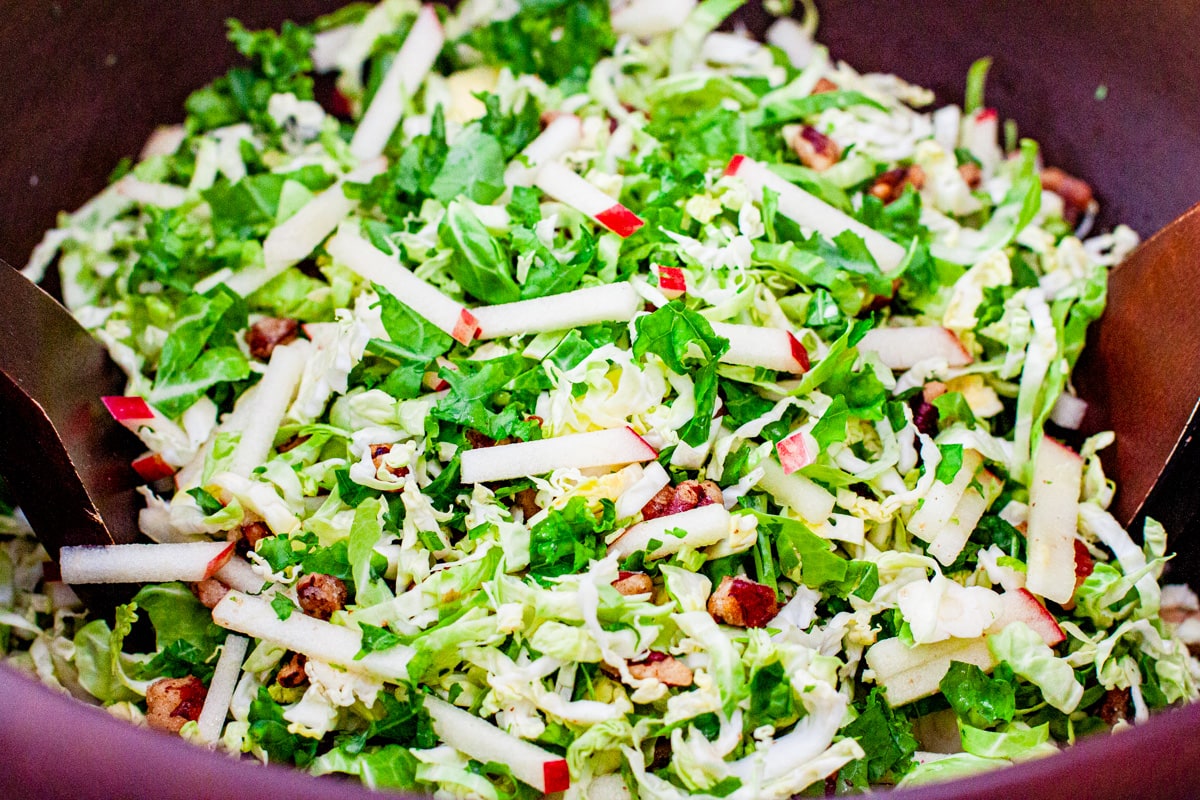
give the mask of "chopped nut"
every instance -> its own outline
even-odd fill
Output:
[[[685,480],[675,488],[674,495],[667,507],[666,515],[672,514],[690,510],[702,506],[723,502],[723,495],[720,488],[712,481]]]
[[[1064,219],[1073,226],[1086,214],[1094,201],[1093,191],[1088,183],[1056,167],[1047,167],[1041,171],[1041,182],[1044,189],[1060,196],[1064,204]]]
[[[678,513],[714,503],[723,503],[724,498],[720,487],[712,481],[699,481],[688,479],[673,487],[665,487],[642,508],[643,519],[647,520]]]
[[[982,184],[982,171],[980,166],[973,162],[967,162],[958,166],[958,170],[963,179],[971,190],[977,189]]]
[[[297,435],[292,437],[277,447],[277,452],[281,454],[288,452],[306,442],[310,437],[307,435]]]
[[[838,90],[838,85],[832,81],[822,76],[817,82],[814,87],[811,94],[818,94],[830,92]]]
[[[725,576],[716,590],[709,599],[707,606],[709,613],[719,622],[739,627],[763,627],[778,614],[779,608],[775,591],[770,587],[742,577]]]
[[[537,493],[537,488],[530,487],[520,491],[513,495],[513,507],[522,511],[524,520],[527,521],[542,510],[536,501]]]
[[[186,722],[198,720],[208,690],[197,677],[191,675],[181,678],[163,678],[155,681],[147,687],[146,696],[147,708],[146,721],[151,728],[177,734]]]
[[[917,164],[907,167],[899,167],[888,171],[877,177],[868,191],[872,195],[878,198],[885,204],[893,202],[901,197],[906,186],[910,185],[919,191],[924,185],[926,177],[924,172]]]
[[[255,550],[258,542],[264,539],[274,535],[270,529],[264,522],[257,520],[244,523],[229,533],[229,538],[236,542],[236,549],[239,554],[244,556],[249,552]]]
[[[299,653],[292,653],[282,664],[276,676],[276,683],[285,688],[296,688],[307,682],[307,676],[305,668],[306,656]]]
[[[1098,712],[1098,716],[1107,724],[1111,726],[1121,721],[1127,721],[1130,717],[1129,710],[1131,697],[1129,689],[1112,689],[1107,691]]]
[[[288,344],[298,337],[299,322],[294,319],[264,318],[255,323],[247,330],[245,337],[252,356],[257,359],[268,360],[276,346]]]
[[[653,678],[668,686],[686,687],[693,684],[693,671],[686,665],[672,656],[657,652],[652,652],[643,662],[630,662],[629,667],[630,674],[635,678],[641,680]]]
[[[642,509],[642,513],[643,519],[648,520],[660,517],[670,513],[667,510],[675,495],[675,488],[671,486],[666,486],[657,493]]]
[[[796,154],[804,165],[816,171],[823,171],[831,167],[841,159],[841,148],[829,137],[811,126],[805,125],[794,130],[788,138],[788,144]]]
[[[369,449],[373,464],[377,472],[382,469],[389,474],[397,478],[401,478],[409,474],[410,470],[407,466],[396,467],[386,466],[384,459],[392,451],[392,444],[370,444]]]
[[[189,584],[192,592],[206,608],[213,609],[229,591],[229,587],[215,578],[210,578]]]
[[[654,589],[653,582],[650,576],[639,572],[619,571],[618,579],[611,584],[619,593],[625,596],[630,596],[649,593]]]
[[[347,585],[340,579],[326,574],[312,573],[303,576],[296,585],[300,608],[308,615],[323,620],[328,620],[334,612],[343,608],[348,597]]]

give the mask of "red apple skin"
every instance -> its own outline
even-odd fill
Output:
[[[570,788],[571,783],[568,765],[565,759],[559,759],[552,761],[547,761],[543,767],[544,791],[548,794],[565,791]]]
[[[230,542],[226,548],[210,561],[205,570],[204,579],[206,580],[210,578],[230,561],[235,552],[236,546],[235,542]]]
[[[149,454],[132,461],[131,466],[146,482],[153,482],[173,476],[176,470],[164,461],[159,454]]]
[[[1075,560],[1075,573],[1079,582],[1081,582],[1094,572],[1094,560],[1087,548],[1081,541],[1077,540],[1074,542]]]
[[[789,332],[788,337],[790,342],[792,355],[795,359],[800,367],[799,372],[807,372],[810,368],[811,364],[807,350],[799,340]]]
[[[122,423],[129,423],[143,420],[148,421],[154,418],[153,412],[145,400],[139,396],[104,396],[100,399],[114,419]]]
[[[723,173],[727,176],[735,176],[739,170],[746,157],[742,154],[736,154],[731,159]]]
[[[659,452],[652,446],[639,434],[630,427],[627,426],[627,430],[642,443],[650,454],[650,458],[657,458]]]
[[[977,112],[975,119],[980,123],[998,118],[998,111],[994,108],[984,108]]]
[[[1016,618],[1020,621],[1024,622],[1041,635],[1048,645],[1053,647],[1065,640],[1066,636],[1054,617],[1028,590],[1022,588],[1012,593],[1019,604],[1020,612]]]
[[[595,219],[602,225],[623,238],[627,238],[644,225],[644,221],[627,208],[620,204],[616,204],[596,215]]]
[[[813,462],[813,455],[809,453],[802,433],[797,432],[777,442],[776,449],[785,474],[791,474]]]
[[[451,334],[452,338],[464,345],[469,344],[476,338],[480,330],[480,326],[476,318],[468,310],[463,309],[460,314],[459,320],[457,321]]]
[[[657,270],[660,290],[669,297],[674,298],[686,293],[687,289],[686,278],[681,269],[677,267],[658,266]]]

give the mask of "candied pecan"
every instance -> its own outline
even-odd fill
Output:
[[[723,503],[723,496],[720,488],[712,481],[706,480],[702,482],[690,479],[682,482],[675,488],[673,496],[667,507],[666,514],[678,513],[714,503]]]
[[[625,596],[637,595],[652,592],[654,587],[651,577],[645,573],[624,571],[619,571],[618,579],[611,584],[621,594]]]
[[[376,470],[385,469],[388,473],[397,478],[401,478],[409,474],[410,469],[406,466],[396,467],[385,466],[384,461],[384,457],[390,453],[392,448],[392,444],[370,444],[369,449],[373,464]]]
[[[303,576],[297,583],[297,594],[301,608],[307,615],[327,621],[334,612],[343,608],[348,598],[348,591],[346,585],[341,579],[323,573],[311,573]]]
[[[1104,699],[1097,713],[1104,722],[1110,726],[1114,725],[1120,721],[1128,720],[1131,697],[1129,689],[1110,689],[1105,693]]]
[[[230,538],[236,542],[236,549],[239,554],[244,556],[249,552],[255,550],[257,542],[274,535],[268,526],[260,520],[254,520],[243,524],[236,529],[230,532]]]
[[[277,684],[285,688],[296,688],[304,684],[308,680],[305,668],[306,662],[306,656],[300,653],[293,652],[282,664],[275,678]]]
[[[645,504],[641,510],[644,519],[648,520],[660,517],[670,513],[667,509],[675,495],[675,487],[667,486],[662,489],[649,501]]]
[[[910,185],[919,191],[925,184],[925,173],[919,166],[913,165],[908,167],[899,167],[885,172],[876,178],[868,191],[872,195],[878,198],[885,204],[890,204],[901,197],[906,186]]]
[[[725,576],[716,590],[709,599],[707,606],[708,611],[717,621],[738,627],[763,627],[777,615],[779,609],[775,591],[770,587],[742,577]]]
[[[197,677],[190,675],[182,678],[162,678],[153,682],[147,687],[146,696],[147,708],[146,721],[151,728],[177,734],[186,722],[198,720],[208,690]]]
[[[811,94],[817,94],[826,93],[838,90],[838,85],[832,81],[822,76],[817,82],[811,92]]]
[[[483,448],[512,443],[511,437],[505,437],[504,439],[496,440],[489,437],[482,433],[472,429],[466,428],[464,432],[465,437],[472,448]]]
[[[1063,217],[1071,225],[1077,224],[1083,215],[1087,213],[1094,200],[1092,189],[1088,183],[1056,167],[1047,167],[1041,171],[1041,183],[1043,188],[1060,196],[1064,203]]]
[[[306,442],[310,437],[307,435],[298,435],[292,437],[277,447],[277,452],[281,454],[288,452]]]
[[[655,678],[665,685],[683,687],[693,685],[693,672],[687,665],[672,656],[653,650],[644,661],[628,663],[630,674],[635,678],[641,680],[649,678]]]
[[[245,338],[252,356],[257,359],[266,360],[270,358],[276,346],[288,344],[296,339],[298,335],[299,323],[296,319],[278,318],[265,318],[256,322],[246,331]]]
[[[542,510],[536,501],[537,489],[533,487],[529,487],[518,492],[513,495],[513,507],[521,510],[524,516],[524,520],[527,521]]]
[[[975,190],[981,185],[983,176],[981,168],[976,162],[968,161],[958,166],[958,171],[970,189]]]
[[[217,579],[210,578],[197,582],[190,583],[189,587],[193,593],[206,608],[213,609],[229,591],[229,587]]]
[[[812,126],[804,125],[794,130],[788,138],[788,144],[796,154],[804,165],[816,171],[823,171],[833,166],[841,157],[840,147],[829,137]]]

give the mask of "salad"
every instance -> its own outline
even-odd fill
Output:
[[[44,556],[12,504],[0,508],[0,644],[9,662],[117,716],[231,753],[438,797],[789,798],[949,779],[1052,754],[1083,736],[1120,729],[1197,696],[1196,597],[1185,587],[1160,587],[1167,534],[1149,519],[1137,543],[1107,510],[1115,490],[1097,456],[1113,437],[1077,435],[1084,408],[1069,374],[1105,301],[1106,272],[1138,243],[1128,227],[1088,237],[1097,206],[1086,183],[1041,162],[1037,146],[985,105],[986,59],[971,68],[964,105],[930,109],[933,94],[891,75],[860,74],[815,43],[816,11],[776,20],[763,43],[719,29],[741,0],[526,0],[441,6],[386,0],[273,31],[228,30],[245,63],[188,97],[184,125],[158,130],[137,162],[120,165],[107,189],[48,233],[25,270],[34,281],[56,265],[67,305],[129,375],[127,393],[103,402],[144,443],[141,529],[154,544],[62,549],[61,581],[44,578]],[[86,582],[145,583],[111,620],[86,617],[68,587]]]

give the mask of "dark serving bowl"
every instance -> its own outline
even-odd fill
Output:
[[[1148,236],[1200,200],[1200,51],[1194,33],[1200,26],[1200,7],[1191,0],[1166,0],[1138,5],[1102,0],[931,2],[924,0],[824,0],[820,36],[836,55],[861,69],[893,72],[936,90],[941,101],[959,101],[968,64],[985,54],[995,56],[987,100],[1042,144],[1045,160],[1091,181],[1102,204],[1101,226],[1124,222]],[[195,3],[158,3],[147,0],[9,0],[0,21],[0,92],[6,119],[0,129],[0,258],[19,267],[58,211],[75,208],[101,188],[119,158],[135,155],[155,124],[178,121],[186,93],[221,73],[233,57],[223,38],[223,19],[237,16],[252,28],[275,25],[287,17],[304,21],[337,5],[337,0],[211,0]],[[0,796],[18,798],[307,798],[333,800],[370,796],[359,786],[329,779],[315,780],[281,768],[262,768],[199,750],[171,737],[125,725],[0,667]],[[896,798],[959,798],[1191,798],[1200,796],[1200,704],[1166,713],[1127,733],[1085,741],[1059,756],[959,782],[902,792]],[[1169,447],[1193,409],[1185,402],[1181,419],[1163,416],[1160,399],[1178,392],[1195,397],[1194,373],[1168,366],[1200,363],[1200,321],[1186,297],[1200,298],[1200,278],[1194,278],[1161,311],[1181,318],[1177,337],[1161,343],[1166,388],[1123,385],[1104,364],[1081,363],[1079,379],[1095,399],[1142,392],[1146,419],[1166,430]],[[1169,579],[1200,584],[1200,546],[1189,530],[1200,493],[1200,447],[1189,446],[1194,424],[1144,510],[1168,523],[1177,553]],[[1103,322],[1106,333],[1134,323],[1110,317]],[[761,14],[744,16],[751,29],[762,31]],[[0,468],[20,468],[7,462],[0,441]],[[1096,425],[1109,424],[1101,401]]]

